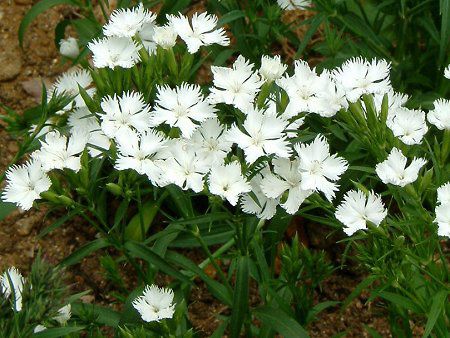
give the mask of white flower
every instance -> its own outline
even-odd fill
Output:
[[[61,135],[58,131],[49,132],[46,136],[44,141],[41,141],[41,147],[42,148],[32,153],[32,158],[41,162],[44,170],[49,171],[53,169],[62,169],[67,168],[77,172],[81,169],[80,157],[80,153],[82,153],[86,146],[89,137],[89,133],[84,131],[74,130],[68,139],[65,135]]]
[[[289,103],[284,114],[289,117],[293,117],[302,112],[310,112],[311,108],[316,92],[316,83],[318,79],[315,69],[311,69],[305,61],[297,60],[294,64],[294,75],[290,76],[287,74],[283,77],[277,80],[276,82],[278,86],[285,90],[289,98]]]
[[[48,101],[55,95],[65,95],[73,97],[73,102],[68,103],[67,105],[60,114],[70,110],[74,108],[81,107],[85,107],[85,103],[79,92],[79,87],[84,88],[89,96],[93,96],[95,93],[95,88],[88,88],[93,81],[89,71],[82,69],[74,69],[69,71],[58,77],[55,83],[51,87],[48,92]]]
[[[116,94],[112,97],[108,96],[102,99],[101,106],[105,114],[100,115],[101,121],[101,127],[103,131],[108,137],[113,138],[117,136],[117,134],[125,130],[128,130],[133,128],[140,132],[144,132],[150,128],[151,115],[149,106],[145,102],[142,95],[136,92],[127,92],[117,98]]]
[[[136,298],[132,303],[133,307],[138,311],[142,319],[147,322],[151,322],[155,321],[158,322],[163,319],[169,319],[173,317],[175,309],[174,309],[176,304],[173,301],[174,295],[173,290],[166,288],[160,288],[155,285],[148,286],[148,284],[143,291],[143,295]]]
[[[428,129],[425,120],[425,113],[420,110],[412,110],[405,108],[401,107],[394,110],[388,117],[387,122],[387,126],[392,130],[393,134],[397,137],[404,143],[408,145],[416,144],[420,144],[422,140]]]
[[[145,24],[152,23],[156,20],[156,15],[143,8],[142,2],[137,7],[125,9],[123,8],[115,10],[112,12],[108,22],[103,28],[103,32],[105,36],[127,37],[130,38],[136,35],[142,29]]]
[[[193,54],[197,52],[201,46],[206,46],[214,44],[218,44],[224,46],[228,46],[230,42],[223,28],[216,29],[218,19],[216,15],[210,15],[205,12],[200,14],[195,13],[192,18],[192,28],[187,17],[181,14],[179,16],[169,15],[168,19],[172,24],[178,35],[184,40],[187,45],[189,53]]]
[[[294,214],[298,211],[300,206],[314,191],[310,189],[306,190],[301,187],[302,180],[302,176],[299,170],[299,159],[296,159],[292,161],[288,159],[277,158],[272,161],[274,168],[272,173],[265,174],[263,179],[261,182],[261,191],[269,198],[273,198],[278,199],[283,197],[287,192],[287,199],[280,205],[290,214]]]
[[[153,41],[159,46],[164,49],[169,49],[176,45],[177,34],[172,25],[169,24],[161,27],[157,26],[154,27]]]
[[[14,165],[9,168],[6,173],[6,180],[7,182],[2,194],[2,199],[7,202],[15,203],[23,210],[29,210],[35,200],[40,198],[40,193],[47,191],[51,185],[50,179],[43,169],[41,163],[37,161],[30,161],[25,164],[20,166]]]
[[[335,193],[338,189],[338,185],[334,182],[338,180],[343,173],[347,170],[348,164],[346,160],[340,157],[337,157],[336,154],[330,155],[329,145],[325,137],[319,134],[310,144],[297,144],[294,146],[300,158],[299,168],[301,175],[301,188],[304,190],[322,191],[325,195],[327,199],[331,201],[334,197]]]
[[[426,160],[422,158],[414,158],[406,169],[407,159],[398,148],[393,148],[385,161],[377,164],[375,169],[378,176],[379,176],[383,183],[397,185],[402,187],[413,182],[417,179],[419,170],[426,164]]]
[[[352,102],[356,102],[363,94],[376,94],[385,93],[391,90],[389,73],[390,72],[391,65],[384,60],[371,59],[371,62],[360,57],[347,60],[340,68],[334,70],[333,75],[336,80],[343,88],[349,101]]]
[[[350,236],[359,230],[367,229],[367,220],[377,226],[379,226],[388,213],[380,197],[371,191],[368,196],[361,191],[350,190],[345,196],[343,201],[336,210],[335,215],[338,220],[342,222],[345,226],[343,230],[349,236]]]
[[[444,73],[444,77],[448,79],[450,79],[450,64],[445,68]]]
[[[442,204],[446,204],[450,205],[450,182],[447,182],[447,183],[443,185],[437,189],[437,197],[438,203]]]
[[[438,235],[440,236],[444,236],[450,238],[450,204],[442,204],[438,206],[437,206],[435,210],[436,216],[435,222],[438,224]]]
[[[204,121],[200,126],[193,134],[189,141],[188,145],[194,147],[195,150],[200,158],[202,158],[205,162],[213,164],[218,163],[222,163],[224,159],[230,151],[233,143],[229,141],[226,136],[226,132],[224,128],[220,123],[217,118],[212,118]]]
[[[255,72],[253,72],[253,64],[250,64],[244,57],[240,55],[231,68],[212,66],[211,69],[214,79],[213,80],[214,86],[211,90],[210,99],[213,103],[225,103],[234,106],[239,109],[244,110],[253,104],[255,98],[263,83],[259,75]]]
[[[12,295],[14,296],[13,306],[13,310],[18,312],[22,310],[22,294],[25,282],[25,279],[19,271],[15,267],[11,267],[0,276],[0,280],[1,290],[5,297],[8,298]]]
[[[178,127],[181,131],[183,137],[189,138],[198,126],[198,123],[215,116],[216,109],[206,101],[202,93],[199,85],[191,85],[184,83],[172,90],[168,85],[159,87],[156,99],[156,104],[152,116],[152,124],[156,126],[162,123],[166,123],[173,127]]]
[[[273,154],[282,157],[289,157],[290,153],[289,144],[284,133],[289,122],[285,120],[269,114],[262,110],[258,110],[253,108],[247,110],[247,115],[242,127],[242,131],[235,125],[232,126],[227,135],[228,140],[237,144],[240,148],[244,150],[246,160],[249,164],[253,163],[260,157]]]
[[[93,54],[93,58],[94,66],[98,68],[103,68],[108,67],[112,69],[116,67],[128,68],[132,68],[136,63],[140,61],[139,48],[138,44],[130,38],[113,36],[109,37],[106,37],[102,39],[98,39],[94,40],[87,45]]]
[[[311,97],[308,106],[309,112],[317,114],[323,117],[332,117],[343,108],[348,109],[348,102],[345,95],[345,92],[342,87],[335,82],[328,71],[324,71],[313,83],[315,95]]]
[[[212,166],[210,175],[208,180],[210,192],[227,200],[230,204],[234,206],[237,204],[239,196],[244,193],[251,191],[251,187],[244,176],[242,174],[240,162],[233,162],[228,164],[216,164]]]
[[[185,142],[177,139],[170,143],[169,154],[164,156],[167,158],[160,166],[165,174],[162,180],[166,179],[166,183],[173,183],[181,188],[185,190],[190,189],[197,193],[203,191],[203,179],[210,168],[210,163],[205,162],[205,160],[196,154],[196,152],[187,146]],[[160,184],[163,185],[164,181]]]
[[[434,110],[430,111],[427,116],[428,121],[439,129],[442,130],[450,130],[450,100],[440,99],[434,101]]]
[[[310,0],[277,0],[278,5],[283,9],[286,10],[300,10],[305,9],[312,5]]]
[[[72,134],[75,131],[80,133],[85,132],[89,132],[87,143],[89,153],[92,157],[96,157],[102,154],[102,150],[108,150],[110,146],[110,139],[104,133],[101,129],[101,127],[96,117],[91,114],[89,110],[85,107],[79,108],[69,115],[67,124],[71,127]]]
[[[72,37],[67,38],[69,39],[61,39],[59,43],[60,45],[60,49],[59,47],[60,54],[64,56],[69,58],[74,59],[80,54],[80,50],[79,48],[77,39]]]
[[[274,81],[282,77],[288,66],[282,63],[279,55],[274,56],[272,57],[264,55],[261,59],[261,66],[259,72],[264,79],[268,82]]]
[[[385,93],[376,94],[372,97],[374,98],[374,102],[377,113],[381,113],[383,99],[385,94],[387,94],[388,104],[388,112],[390,111],[394,111],[398,108],[403,107],[406,103],[410,97],[406,94],[396,92],[392,89]]]
[[[435,211],[436,216],[435,221],[438,225],[438,235],[441,236],[450,237],[450,182],[446,183],[437,189],[437,204]]]
[[[33,333],[36,333],[44,331],[47,329],[45,326],[41,325],[38,325],[34,328]]]
[[[269,198],[262,192],[261,187],[261,183],[264,176],[270,171],[266,168],[266,170],[263,169],[260,173],[256,174],[250,181],[251,188],[251,192],[246,194],[242,195],[241,200],[241,208],[245,213],[257,215],[256,216],[261,219],[270,219],[274,216],[276,212],[276,208],[279,203],[279,198]]]
[[[144,47],[148,52],[151,55],[155,53],[157,48],[157,45],[154,39],[155,29],[157,27],[153,22],[151,23],[147,23],[143,25],[141,30],[138,33],[139,38],[141,41]]]
[[[67,323],[67,322],[71,317],[71,304],[67,304],[58,310],[58,315],[52,318],[55,320],[59,323],[63,325]]]
[[[119,170],[133,169],[142,175],[147,175],[153,184],[158,185],[161,180],[161,170],[157,163],[162,161],[159,155],[157,154],[165,148],[166,141],[163,134],[151,130],[139,135],[134,130],[128,130],[118,134],[116,139],[117,143],[118,157],[115,164],[115,168]]]

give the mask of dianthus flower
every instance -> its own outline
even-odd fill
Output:
[[[163,319],[169,319],[173,317],[174,313],[175,303],[173,302],[174,294],[172,290],[167,288],[160,288],[155,285],[147,285],[144,290],[142,295],[136,298],[132,303],[133,307],[138,311],[142,319],[147,322],[152,322],[154,321],[158,322]]]
[[[106,37],[102,39],[98,39],[94,40],[87,45],[93,54],[93,58],[94,66],[98,68],[103,68],[107,67],[113,69],[117,67],[127,68],[131,68],[140,61],[139,48],[138,44],[132,38],[111,36],[112,37]]]

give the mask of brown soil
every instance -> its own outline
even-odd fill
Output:
[[[40,94],[40,80],[52,80],[66,68],[61,62],[54,44],[54,26],[71,10],[60,6],[50,10],[36,20],[29,28],[25,37],[24,50],[18,47],[17,31],[21,18],[36,0],[2,0],[0,4],[0,102],[20,112],[36,104],[36,99]],[[29,268],[36,254],[41,251],[45,259],[56,264],[74,250],[95,237],[95,232],[79,218],[74,220],[41,239],[37,237],[38,233],[64,213],[48,215],[46,210],[34,210],[26,213],[14,212],[0,223],[0,271],[13,265],[26,272]],[[319,319],[310,327],[311,337],[330,337],[340,332],[347,332],[347,337],[367,337],[364,324],[374,328],[384,337],[390,337],[385,313],[382,308],[373,303],[365,304],[368,295],[361,295],[343,313],[339,313],[339,307],[329,309],[320,315]],[[69,280],[75,290],[93,290],[92,296],[84,300],[108,304],[111,287],[105,279],[99,264],[99,257],[97,255],[86,260],[69,270]],[[214,299],[200,282],[193,290],[189,308],[189,316],[197,331],[203,336],[209,337],[219,323],[217,316],[229,310]],[[334,300],[343,301],[360,281],[360,277],[354,277],[336,272],[333,277],[326,281],[317,296],[318,301]],[[5,170],[18,148],[17,143],[0,125],[0,170]],[[202,260],[201,255],[194,254],[194,260]],[[258,293],[255,288],[252,293]]]

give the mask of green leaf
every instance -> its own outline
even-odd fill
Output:
[[[267,306],[254,310],[253,312],[263,323],[281,334],[285,338],[309,338],[308,334],[304,328],[295,320],[281,310],[281,309],[270,307],[271,306]]]
[[[381,291],[377,293],[380,297],[398,306],[403,309],[412,311],[416,313],[421,313],[421,311],[418,305],[409,299],[399,294],[394,293],[386,291]]]
[[[377,280],[378,279],[374,276],[370,276],[358,284],[352,292],[347,298],[344,302],[341,308],[341,314],[345,309],[354,299],[360,295],[363,290],[364,290]]]
[[[430,311],[427,316],[428,318],[423,336],[423,338],[425,338],[429,336],[432,331],[433,327],[434,327],[439,316],[444,309],[445,303],[446,300],[448,296],[448,292],[443,290],[438,292],[438,293],[434,295],[433,300]]]
[[[39,240],[45,236],[54,230],[58,228],[71,219],[75,216],[80,212],[80,211],[76,209],[74,210],[73,210],[67,214],[61,217],[52,224],[41,231],[38,236]]]
[[[76,302],[71,304],[71,310],[73,314],[80,316],[85,313],[93,314],[96,319],[96,323],[113,327],[117,327],[119,325],[120,317],[120,313],[108,308],[98,306],[94,304],[88,304]]]
[[[440,0],[441,24],[441,37],[440,46],[439,61],[440,65],[444,65],[447,48],[449,44],[450,40],[450,0]]]
[[[5,202],[2,200],[0,200],[0,220],[2,220],[7,217],[10,213],[16,209],[17,209],[16,205],[12,203],[6,202]]]
[[[293,59],[297,59],[300,55],[301,56],[311,39],[318,29],[322,23],[326,18],[326,15],[323,13],[319,13],[321,14],[316,15],[313,19],[310,26],[306,32],[303,37],[303,39]]]
[[[237,259],[236,283],[235,287],[232,310],[230,330],[230,335],[232,338],[236,338],[240,337],[240,331],[248,312],[249,284],[249,261],[247,256],[242,256]]]
[[[245,18],[246,16],[245,12],[241,10],[233,10],[220,17],[217,24],[217,27],[221,27],[229,23],[242,18]]]
[[[42,13],[55,6],[64,4],[68,5],[77,6],[79,5],[73,0],[41,0],[34,5],[25,15],[23,19],[20,24],[18,32],[19,43],[22,48],[24,35],[27,28],[34,20],[38,15]]]
[[[65,326],[67,327],[50,328],[45,330],[38,333],[33,334],[32,338],[33,337],[38,338],[52,338],[61,337],[72,333],[82,331],[85,327],[83,326]]]
[[[107,239],[103,238],[99,238],[84,245],[60,262],[59,265],[63,267],[69,266],[77,263],[81,261],[85,257],[96,251],[106,247],[110,245]]]
[[[155,253],[149,248],[142,243],[132,242],[126,242],[125,247],[131,254],[135,256],[145,260],[149,263],[154,265],[159,268],[163,272],[176,278],[184,282],[191,284],[192,282],[185,275],[181,273],[175,268],[160,256]]]
[[[366,325],[364,325],[364,327],[369,334],[370,334],[372,338],[382,338],[382,336],[374,329]]]
[[[172,264],[176,264],[187,270],[200,277],[204,281],[212,295],[225,304],[231,307],[232,303],[232,295],[224,285],[216,281],[208,276],[205,272],[189,259],[178,253],[169,250],[166,254],[166,259],[168,259]]]

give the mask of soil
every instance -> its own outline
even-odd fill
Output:
[[[55,7],[39,17],[30,26],[25,36],[23,50],[18,45],[17,32],[20,22],[24,15],[37,0],[1,0],[0,5],[0,102],[20,112],[35,105],[40,95],[41,81],[50,82],[67,68],[61,61],[54,43],[54,29],[56,24],[72,10],[63,6]],[[55,264],[86,242],[95,238],[95,232],[80,219],[75,219],[42,238],[38,237],[39,232],[65,213],[49,214],[47,209],[24,212],[15,211],[0,223],[0,272],[10,266],[16,266],[26,274],[38,252],[49,262]],[[321,314],[316,322],[310,328],[311,337],[330,337],[341,332],[346,332],[346,337],[368,337],[364,325],[374,328],[384,337],[390,337],[385,311],[376,303],[365,303],[369,295],[363,294],[352,302],[342,314],[338,307],[329,309]],[[106,305],[112,302],[108,294],[112,287],[105,277],[96,254],[68,270],[68,279],[75,291],[92,290],[91,295],[85,298],[86,302],[99,302]],[[189,309],[189,316],[196,330],[204,337],[208,337],[220,323],[216,316],[229,311],[226,307],[215,301],[201,282],[192,291]],[[343,301],[360,281],[362,276],[339,271],[326,281],[317,293],[317,301]],[[4,171],[18,149],[17,142],[0,125],[0,170]],[[309,244],[320,243],[316,236],[310,231],[305,233]],[[194,252],[194,260],[201,261],[204,257]],[[257,294],[257,290],[253,287],[252,294]]]

